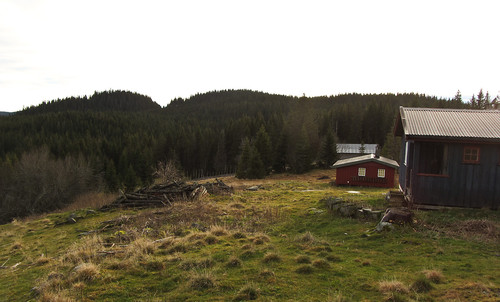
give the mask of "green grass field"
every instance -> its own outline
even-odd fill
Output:
[[[412,225],[397,226],[393,231],[373,232],[378,220],[343,218],[329,212],[320,200],[327,197],[339,197],[376,209],[385,209],[384,189],[333,187],[325,180],[318,181],[317,177],[331,172],[314,171],[300,177],[275,176],[261,181],[239,181],[231,177],[224,180],[237,189],[231,196],[210,196],[198,202],[178,202],[170,207],[140,210],[91,211],[84,209],[45,215],[0,226],[0,300],[13,301],[241,301],[249,300],[268,301],[500,301],[500,215],[499,211],[458,209],[434,211],[417,211]],[[241,190],[250,184],[262,184],[263,188],[257,191]],[[77,222],[73,224],[62,224],[72,214]],[[350,194],[347,190],[357,190],[360,194]]]

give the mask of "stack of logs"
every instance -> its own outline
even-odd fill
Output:
[[[132,193],[124,193],[112,203],[101,208],[101,210],[105,210],[113,208],[136,208],[159,207],[172,205],[172,202],[179,201],[191,201],[198,200],[208,194],[231,194],[233,189],[225,184],[220,180],[216,179],[215,183],[197,184],[199,183],[188,184],[184,182],[171,182],[171,183],[155,185],[148,188],[144,188]]]

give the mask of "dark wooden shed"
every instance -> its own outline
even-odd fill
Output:
[[[394,181],[395,171],[398,167],[397,161],[392,160],[384,157],[376,156],[373,154],[366,155],[350,158],[337,161],[332,167],[336,169],[336,185],[368,186],[375,187],[384,187],[391,188],[395,185]]]
[[[500,202],[500,110],[468,110],[448,109],[408,108],[400,107],[400,112],[395,129],[395,134],[402,137],[402,142],[400,164],[400,186],[407,199],[414,204],[446,206],[499,208]]]

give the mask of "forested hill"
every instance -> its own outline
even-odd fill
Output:
[[[118,111],[133,112],[160,109],[160,105],[153,101],[150,97],[133,92],[116,90],[117,91],[110,91],[96,92],[90,97],[85,96],[81,97],[70,97],[41,103],[40,105],[26,108],[17,114],[36,114],[54,112],[79,111]]]

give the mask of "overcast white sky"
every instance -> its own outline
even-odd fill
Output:
[[[99,1],[0,0],[0,111],[14,111],[49,100],[73,96],[90,95],[95,91],[114,89],[129,90],[147,95],[164,107],[174,98],[221,89],[249,89],[281,94],[315,96],[356,92],[360,93],[413,92],[452,98],[460,88],[465,100],[482,89],[493,97],[500,93],[500,1],[421,1],[313,1],[240,1],[236,0],[166,1]]]

